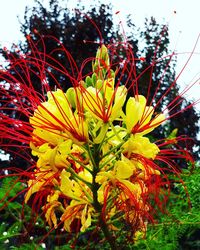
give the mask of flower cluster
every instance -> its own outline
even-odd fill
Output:
[[[26,203],[32,207],[36,214],[41,214],[51,228],[61,232],[70,232],[66,235],[75,235],[79,232],[103,232],[112,249],[116,249],[115,241],[122,229],[126,230],[127,239],[135,241],[138,235],[144,234],[148,223],[154,222],[154,214],[165,206],[170,190],[169,171],[178,175],[177,162],[182,159],[192,161],[192,157],[188,151],[179,147],[178,141],[185,141],[184,137],[173,136],[155,141],[150,133],[165,121],[178,113],[166,116],[167,110],[176,107],[179,96],[165,108],[165,114],[156,112],[156,108],[168,93],[175,83],[171,83],[169,88],[156,103],[155,99],[151,100],[148,92],[146,97],[138,93],[138,79],[141,75],[137,76],[135,68],[135,58],[131,49],[121,44],[121,49],[127,51],[126,59],[119,58],[114,45],[109,45],[110,50],[104,45],[100,46],[96,53],[96,57],[91,59],[92,63],[92,72],[82,77],[83,66],[89,62],[90,58],[85,59],[79,71],[70,54],[58,40],[53,38],[60,47],[47,55],[44,44],[44,53],[36,47],[30,36],[28,37],[33,53],[17,54],[16,58],[6,52],[11,65],[7,68],[0,67],[0,93],[3,97],[0,106],[0,133],[2,149],[9,153],[16,158],[21,157],[28,166],[18,165],[14,157],[10,168],[6,168],[3,177],[9,175],[15,175],[27,185],[24,189]],[[68,59],[71,71],[56,60],[52,54],[60,52]],[[60,84],[57,75],[69,80],[73,84],[65,91]],[[42,45],[45,38],[41,37]],[[148,67],[154,67],[155,62]]]
[[[80,81],[78,85],[70,88],[65,93],[60,89],[47,92],[47,100],[39,104],[30,118],[30,123],[33,128],[30,146],[32,150],[32,155],[37,157],[37,165],[31,178],[28,182],[28,190],[24,201],[29,202],[31,196],[44,192],[46,201],[42,208],[47,222],[55,228],[64,223],[64,229],[70,233],[74,230],[83,232],[94,224],[98,224],[105,229],[105,222],[110,230],[118,230],[117,220],[128,224],[135,231],[144,231],[146,224],[149,219],[151,207],[149,200],[151,189],[149,184],[153,180],[160,179],[161,171],[155,160],[160,151],[159,147],[148,138],[148,134],[163,122],[165,118],[164,114],[154,115],[154,108],[148,105],[145,97],[137,94],[133,97],[127,97],[127,88],[122,84],[115,85],[115,73],[110,67],[109,57],[107,48],[103,45],[98,50],[93,65],[93,74]]]

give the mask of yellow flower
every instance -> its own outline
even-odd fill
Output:
[[[83,93],[83,103],[84,107],[94,118],[102,120],[105,115],[106,110],[105,109],[105,105],[102,94],[101,94],[100,90],[97,89],[91,86],[90,85]]]
[[[76,219],[80,219],[81,225],[80,231],[83,232],[91,225],[92,219],[92,215],[94,212],[94,208],[88,205],[89,204],[79,203],[75,201],[73,199],[70,204],[65,210],[60,219],[63,223],[64,221],[64,227],[66,231],[71,232],[71,223]]]
[[[71,138],[75,143],[80,144],[86,142],[88,139],[88,128],[83,116],[83,111],[78,109],[81,109],[80,105],[78,106],[76,111],[73,112],[69,101],[66,94],[59,89],[56,91],[47,93],[48,101],[42,103],[38,106],[30,120],[31,125],[37,130],[33,131],[33,136],[39,139],[45,139],[49,143],[49,139],[52,140],[53,135],[58,135],[58,140],[62,135],[64,139]],[[42,135],[41,130],[46,134],[50,133],[50,138],[46,136]]]
[[[131,168],[130,166],[127,170],[127,164],[122,164],[121,166],[122,161],[119,161],[119,162],[115,164],[115,171],[101,172],[97,175],[96,180],[101,185],[98,191],[98,198],[100,202],[103,202],[104,195],[104,191],[108,186],[112,186],[111,192],[113,190],[115,194],[116,198],[116,199],[122,196],[120,196],[123,192],[123,200],[124,199],[130,199],[130,195],[138,199],[139,199],[140,195],[144,190],[144,187],[142,187],[141,183],[136,183],[138,182],[133,183],[130,181],[130,177],[134,174],[135,170],[135,167],[133,163],[131,163]],[[116,192],[117,189],[121,190],[121,192]]]
[[[162,123],[165,119],[165,118],[164,114],[160,114],[156,116],[152,119],[152,116],[154,112],[154,108],[151,106],[146,106],[146,98],[141,95],[137,95],[139,96],[129,98],[126,105],[126,115],[123,116],[125,124],[126,124],[127,131],[135,134],[138,133],[141,135],[145,135],[153,130]]]
[[[48,202],[44,207],[43,205],[42,209],[45,213],[45,216],[46,220],[50,226],[51,227],[52,227],[52,223],[55,228],[57,228],[57,218],[55,212],[55,210],[63,210],[62,204],[58,201],[59,196],[61,192],[59,190],[55,190],[53,193],[47,196],[47,202]]]
[[[65,133],[61,131],[57,130],[51,130],[39,128],[35,128],[32,133],[32,138],[31,143],[32,143],[36,146],[41,145],[41,143],[45,143],[46,142],[53,146],[55,146],[59,144],[65,140],[68,140],[69,138],[69,136]]]
[[[86,204],[82,212],[81,217],[81,222],[82,226],[80,230],[82,232],[83,232],[90,226],[92,221],[91,218],[91,214],[94,213],[94,209],[91,207],[87,205]]]
[[[121,159],[122,160],[116,161],[114,169],[115,169],[116,175],[115,173],[116,178],[124,179],[128,179],[129,178],[135,173],[136,169],[135,164],[133,164],[133,162],[127,158],[122,154]]]
[[[123,152],[128,154],[128,158],[129,158],[131,154],[136,154],[140,155],[149,159],[155,159],[156,156],[159,152],[160,151],[157,145],[153,143],[151,143],[147,137],[144,137],[140,135],[136,134],[137,135],[131,135],[131,136],[122,146],[124,150]]]
[[[32,155],[37,156],[38,156],[37,167],[41,167],[44,168],[50,166],[52,170],[56,171],[57,168],[65,167],[69,167],[71,165],[70,164],[67,159],[68,154],[71,152],[72,141],[70,140],[66,140],[68,141],[63,141],[58,144],[58,145],[54,147],[53,148],[51,144],[47,143],[42,144],[41,146],[35,147],[33,143],[29,144],[32,149]]]
[[[46,220],[50,227],[52,227],[52,223],[55,229],[56,227],[57,229],[57,218],[55,212],[56,209],[59,209],[60,206],[62,206],[60,202],[58,201],[54,201],[50,203],[49,203],[41,208],[44,210],[45,214],[45,216]]]
[[[71,224],[74,219],[80,219],[81,221],[82,228],[80,229],[83,233],[91,224],[92,219],[91,216],[95,211],[92,205],[93,202],[91,190],[82,182],[77,181],[70,179],[72,175],[64,170],[63,170],[60,175],[61,179],[60,191],[69,198],[71,198],[72,199],[70,203],[66,208],[62,216],[61,217],[61,221],[65,222],[64,223],[64,227],[66,231],[71,232],[71,227],[70,229]],[[86,181],[91,182],[92,182],[92,177],[90,173],[88,171],[84,170],[77,174]]]
[[[27,203],[31,196],[33,194],[41,190],[45,189],[46,186],[50,185],[54,187],[54,186],[58,185],[58,183],[55,177],[55,172],[51,171],[43,171],[39,170],[38,172],[35,172],[35,178],[28,181],[28,190],[25,196],[25,203]]]
[[[33,117],[30,117],[30,122],[34,128],[43,126],[46,128],[51,128],[55,129],[56,128],[59,130],[64,130],[64,124],[69,123],[69,119],[73,116],[73,114],[66,96],[63,91],[62,92],[59,88],[57,91],[49,92],[47,94],[48,101],[41,103],[35,111]]]
[[[119,118],[120,114],[121,114],[122,108],[126,99],[127,92],[127,88],[124,86],[118,86],[114,94],[114,103],[112,107],[110,113],[111,113],[110,115],[110,119],[108,120],[112,121],[118,118]]]
[[[92,195],[91,191],[85,183],[78,180],[71,179],[71,174],[69,173],[65,170],[63,170],[60,175],[61,182],[60,187],[61,192],[68,197],[77,201],[90,204],[91,203],[93,202]],[[91,182],[92,178],[91,174],[86,170],[80,172],[77,174],[81,177],[86,181]]]
[[[84,108],[95,118],[104,122],[112,121],[119,117],[126,98],[127,92],[127,90],[125,86],[120,86],[114,89],[114,80],[115,79],[111,78],[104,81],[103,84],[102,90],[94,87],[90,86],[83,91]]]

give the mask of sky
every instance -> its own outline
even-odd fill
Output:
[[[170,46],[172,50],[174,50],[183,55],[178,57],[177,73],[181,70],[183,66],[190,54],[194,46],[200,31],[200,17],[199,13],[200,7],[200,0],[150,0],[141,0],[137,1],[133,0],[110,0],[113,6],[113,13],[120,11],[120,13],[115,17],[117,22],[121,21],[125,24],[125,16],[128,14],[132,14],[134,23],[138,28],[143,26],[145,17],[149,17],[154,16],[158,22],[164,22],[169,24],[170,40]],[[0,44],[9,48],[13,41],[15,43],[24,38],[20,32],[20,26],[18,18],[23,21],[23,16],[25,8],[28,4],[29,8],[34,5],[34,0],[0,0]],[[199,41],[195,52],[193,55],[191,60],[178,81],[181,85],[183,87],[200,77],[200,41]],[[188,96],[195,99],[200,98],[200,85],[198,82],[195,88],[190,92],[188,92]],[[78,1],[73,0],[66,4],[66,0],[62,1],[65,8],[67,6],[73,9]],[[80,0],[85,6],[89,6],[89,2],[94,4],[95,0]],[[43,0],[44,5],[47,6],[50,0]],[[102,3],[107,3],[110,1],[101,0]],[[198,108],[200,111],[200,104]],[[173,14],[175,10],[176,14]]]

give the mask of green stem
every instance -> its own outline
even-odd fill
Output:
[[[109,243],[112,250],[118,250],[119,248],[117,247],[115,238],[113,237],[108,229],[107,225],[103,219],[101,218],[99,218],[99,224],[103,232],[105,237]]]
[[[91,187],[91,183],[82,178],[77,174],[76,173],[72,168],[69,167],[65,170],[72,174],[73,178],[81,181],[86,184],[90,189]]]
[[[111,154],[111,153],[115,152],[115,150],[120,148],[124,143],[125,142],[121,143],[118,145],[114,147],[101,157],[101,160],[106,157],[106,156]]]
[[[117,132],[113,124],[112,123],[111,121],[110,124],[110,125],[115,135],[118,139],[120,141],[124,143],[124,140],[123,139],[119,137],[119,133],[122,131]]]
[[[76,159],[73,155],[69,154],[70,158],[72,158],[75,162],[79,164],[85,169],[89,172],[92,173],[92,172],[89,168],[84,165],[86,164],[84,164],[80,161]]]
[[[102,164],[100,165],[100,169],[101,169],[114,159],[116,159],[116,156],[122,152],[124,150],[122,149],[121,149],[114,154],[116,155],[114,155]],[[108,172],[108,170],[112,169],[112,167],[109,169],[107,169]]]
[[[91,188],[93,195],[93,206],[98,214],[99,214],[99,225],[106,239],[109,243],[112,250],[116,250],[118,249],[115,239],[110,232],[107,225],[105,221],[102,217],[102,205],[99,203],[98,198],[98,193],[99,185],[96,181],[96,177],[99,171],[100,171],[99,164],[100,158],[99,151],[94,149],[93,161],[95,162],[95,165],[93,165],[93,169],[92,176],[93,177],[92,184],[92,188]]]

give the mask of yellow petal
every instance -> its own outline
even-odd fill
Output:
[[[105,98],[106,98],[107,103],[108,105],[113,97],[114,91],[114,78],[110,78],[106,80],[105,79],[103,86],[103,90]]]
[[[81,218],[81,222],[82,226],[80,230],[82,232],[84,232],[91,224],[91,209],[89,209],[87,205],[86,205],[83,210],[82,213]]]
[[[70,197],[73,196],[72,187],[73,187],[72,182],[69,178],[71,175],[71,174],[67,172],[64,170],[63,170],[60,175],[61,181],[60,189],[63,194],[65,194],[65,195]]]
[[[152,117],[154,110],[155,109],[151,106],[147,106],[144,111],[144,113],[141,119],[141,122],[142,126],[143,126],[149,123]]]
[[[142,135],[145,135],[149,133],[155,129],[157,127],[163,123],[166,119],[164,114],[160,114],[158,115],[153,119],[152,120],[149,125],[150,128],[147,129],[140,133],[138,134]]]
[[[129,176],[132,176],[136,169],[134,165],[131,161],[126,158],[126,160],[117,161],[115,164],[116,176],[118,178],[123,179],[127,179],[131,177]]]
[[[60,193],[60,191],[59,190],[55,190],[53,194],[47,196],[47,202],[49,202],[50,203],[58,200]]]
[[[41,191],[39,190],[43,187],[41,186],[44,186],[44,182],[43,181],[39,181],[35,180],[36,181],[30,180],[29,179],[28,186],[29,186],[28,191],[25,196],[25,203],[27,203],[31,196],[33,194],[39,191]]]
[[[138,102],[137,104],[134,97],[130,97],[127,102],[126,107],[126,114],[125,121],[128,132],[131,132],[132,128],[136,125],[139,119],[139,107]]]
[[[119,117],[123,106],[126,99],[127,91],[126,87],[124,86],[119,86],[117,89],[116,94],[115,92],[115,97],[114,104],[112,108],[112,112],[110,118],[111,122],[112,121]]]
[[[107,122],[105,125],[105,123],[101,126],[100,131],[96,138],[93,139],[95,140],[93,140],[95,144],[100,144],[103,140],[108,130],[109,126],[109,125]]]
[[[144,96],[140,95],[139,95],[135,97],[136,103],[138,103],[139,107],[139,121],[141,119],[144,114],[144,111],[146,107],[146,98]]]
[[[56,208],[60,206],[61,204],[60,202],[56,201],[53,202],[49,204],[48,204],[42,208],[45,212],[45,217],[49,225],[52,227],[52,223],[53,221],[53,225],[56,229],[57,227],[57,218],[55,212]]]
[[[149,139],[140,135],[133,135],[123,144],[124,152],[128,152],[128,158],[133,153],[141,155],[149,159],[155,159],[156,156],[160,150],[159,149],[156,144],[152,143],[151,143]]]
[[[86,90],[83,94],[84,104],[84,108],[90,112],[92,116],[93,116],[98,119],[100,119],[99,117],[99,113],[101,116],[102,112],[103,99],[101,94],[100,91],[95,88],[91,86],[86,89]]]

